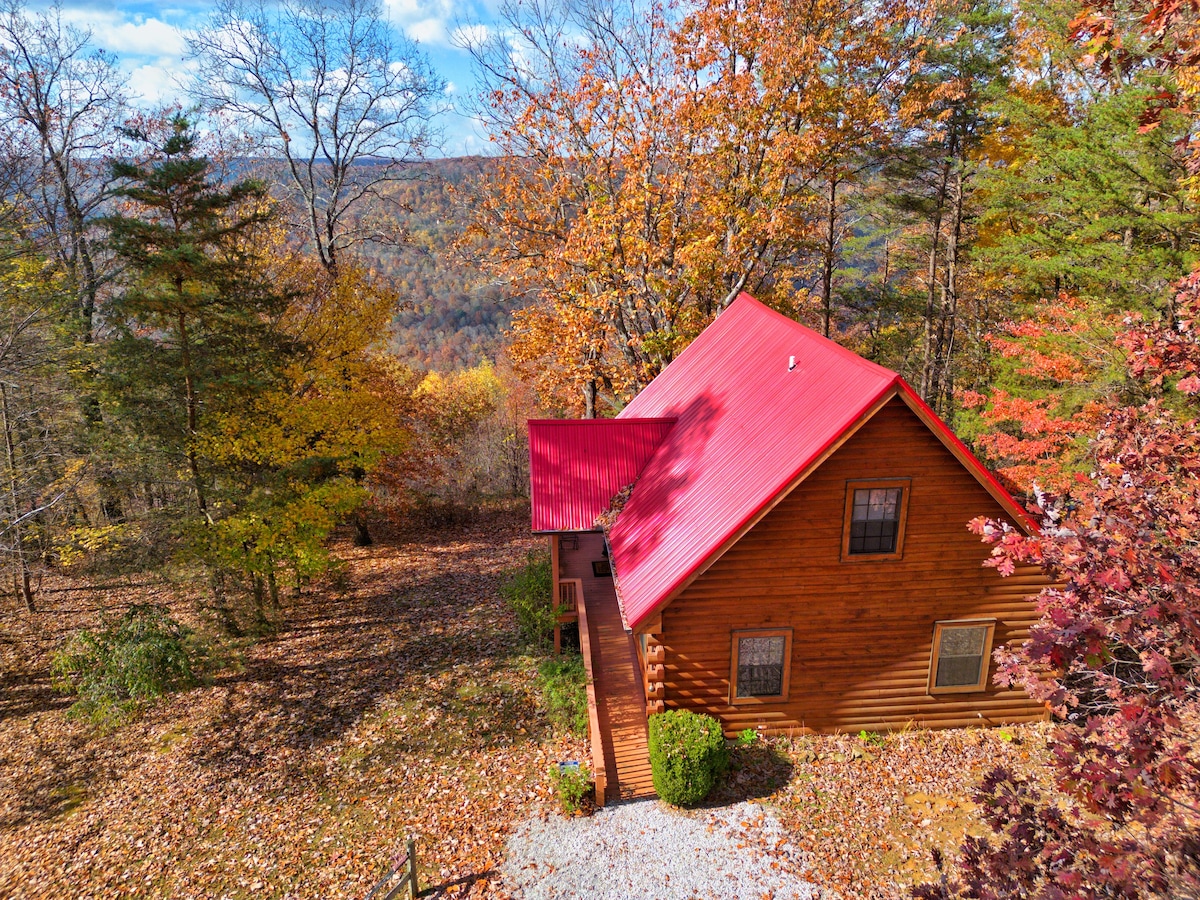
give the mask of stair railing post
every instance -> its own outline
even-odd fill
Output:
[[[415,900],[419,895],[416,858],[415,841],[412,837],[408,837],[406,845],[407,855],[407,876],[409,883],[410,895]]]

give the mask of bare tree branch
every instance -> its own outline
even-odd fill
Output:
[[[323,266],[335,270],[340,257],[363,239],[354,222],[364,196],[387,196],[380,186],[412,176],[410,163],[420,159],[437,138],[431,119],[444,85],[415,43],[397,34],[386,21],[377,0],[346,0],[334,4],[313,0],[220,0],[209,25],[194,38],[192,57],[199,63],[191,92],[207,108],[256,136],[265,158],[281,160],[304,217],[303,225]]]

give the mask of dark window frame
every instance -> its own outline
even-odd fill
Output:
[[[989,683],[988,678],[996,624],[996,619],[954,619],[935,622],[934,627],[927,687],[927,692],[931,695],[973,693],[986,692]],[[938,663],[941,658],[941,641],[944,630],[955,628],[986,628],[981,658],[978,679],[973,684],[937,686]]]
[[[788,627],[776,628],[746,629],[731,631],[731,664],[729,686],[729,705],[758,705],[786,703],[789,697],[792,648],[792,629]],[[738,692],[739,645],[740,639],[758,637],[783,637],[785,642],[781,680],[782,693],[775,695],[762,695],[740,696]]]
[[[613,577],[610,559],[603,559],[601,560],[593,560],[591,563],[593,577],[598,578],[606,577],[610,578]]]
[[[873,561],[903,558],[911,484],[911,478],[893,478],[891,479],[860,479],[846,481],[846,487],[840,560],[844,562],[854,562]],[[851,552],[851,542],[855,491],[872,489],[900,489],[900,496],[894,550],[890,552]]]

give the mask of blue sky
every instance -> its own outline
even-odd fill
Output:
[[[95,44],[118,55],[128,75],[131,94],[145,104],[174,100],[182,95],[179,85],[186,70],[187,31],[205,22],[211,7],[209,3],[186,0],[158,4],[145,2],[65,2],[62,10],[72,23],[92,29]],[[447,83],[448,108],[439,121],[445,136],[444,155],[451,156],[488,152],[487,138],[463,111],[474,86],[468,55],[451,43],[456,29],[469,24],[490,24],[496,0],[382,0],[387,15],[397,28],[416,40]]]

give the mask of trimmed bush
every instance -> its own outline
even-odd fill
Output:
[[[524,566],[511,572],[509,579],[501,586],[501,593],[516,614],[518,629],[523,640],[535,650],[544,651],[551,647],[553,629],[556,623],[552,597],[553,585],[549,555],[542,553],[530,553]]]
[[[720,723],[712,717],[683,710],[672,710],[649,717],[649,753],[654,787],[660,798],[671,805],[688,806],[698,803],[708,795],[728,768],[730,759]]]
[[[119,620],[100,631],[81,630],[73,635],[51,662],[56,689],[78,696],[68,714],[88,718],[95,724],[116,724],[138,705],[176,689],[196,683],[194,660],[198,649],[192,632],[171,617],[164,606],[139,604],[131,607]]]
[[[576,653],[547,659],[539,665],[538,678],[546,713],[554,729],[559,732],[583,736],[587,734],[588,724],[586,677],[582,656]]]

